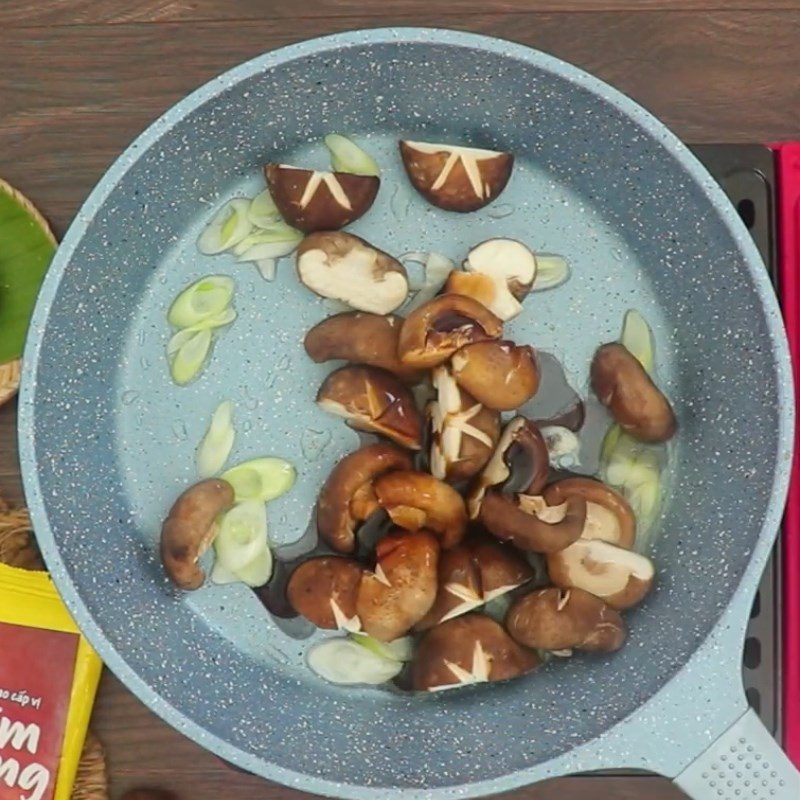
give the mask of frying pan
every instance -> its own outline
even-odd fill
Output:
[[[753,594],[778,529],[791,458],[793,404],[784,331],[762,262],[734,210],[702,167],[670,132],[628,98],[573,67],[522,46],[463,33],[416,29],[388,29],[331,36],[268,53],[214,80],[171,109],[132,144],[95,188],[65,238],[39,296],[26,352],[19,432],[27,497],[47,564],[70,609],[109,667],[146,703],[176,728],[241,768],[303,790],[341,797],[442,798],[484,795],[567,773],[615,767],[643,768],[670,776],[694,798],[792,798],[800,797],[800,780],[745,702],[740,680],[741,641]],[[377,206],[352,229],[392,253],[429,248],[459,258],[478,240],[506,235],[569,258],[573,277],[562,288],[528,299],[526,312],[509,326],[510,337],[558,355],[575,384],[585,389],[588,362],[597,344],[617,337],[624,310],[637,307],[654,326],[660,381],[675,403],[681,427],[671,457],[668,497],[651,553],[658,567],[659,587],[630,617],[630,642],[613,659],[572,658],[519,681],[426,696],[333,687],[312,676],[302,662],[310,640],[278,625],[245,587],[212,587],[184,596],[167,587],[154,551],[160,519],[180,490],[193,480],[193,454],[212,410],[224,397],[234,400],[239,430],[233,461],[270,453],[292,459],[301,474],[294,490],[270,506],[271,537],[278,548],[302,536],[320,483],[333,464],[358,442],[353,432],[315,407],[312,394],[328,369],[303,357],[302,333],[328,312],[283,263],[273,284],[229,258],[203,259],[193,243],[214,207],[231,195],[260,191],[259,167],[268,160],[323,166],[318,140],[335,129],[360,134],[385,170]],[[509,149],[518,159],[510,185],[497,203],[466,217],[433,209],[413,194],[397,162],[398,137]],[[235,276],[239,319],[218,341],[206,373],[187,389],[171,385],[165,364],[166,308],[182,286],[211,271]]]

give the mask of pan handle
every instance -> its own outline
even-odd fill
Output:
[[[748,709],[740,718],[677,777],[673,781],[693,800],[797,800],[800,796],[800,775],[752,709]]]

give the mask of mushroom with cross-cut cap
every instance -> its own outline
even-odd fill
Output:
[[[289,602],[293,609],[320,628],[356,631],[361,630],[361,622],[358,618],[356,606],[358,592],[364,570],[360,564],[353,559],[337,556],[322,556],[309,559],[300,564],[293,572],[288,582],[286,591]]]

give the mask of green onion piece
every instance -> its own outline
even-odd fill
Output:
[[[168,312],[167,318],[169,323],[174,326],[180,328],[190,327],[201,323],[208,318],[222,313],[230,303],[233,296],[235,284],[231,277],[220,275],[210,275],[200,279],[182,291],[173,302]]]
[[[296,479],[296,470],[288,461],[275,457],[264,457],[242,463],[226,471],[221,477],[233,486],[236,502],[248,500],[257,500],[263,503],[271,501],[282,495],[292,487]]]
[[[303,239],[303,233],[281,222],[270,227],[254,231],[238,243],[233,249],[234,254],[240,257],[255,246],[267,244],[271,245],[280,244],[286,245],[291,244],[295,246]]]
[[[625,314],[620,341],[639,361],[647,372],[652,374],[654,366],[654,348],[652,331],[642,315],[637,310],[630,310]]]
[[[239,254],[238,262],[256,262],[261,260],[270,259],[275,260],[287,256],[297,248],[298,240],[268,243],[260,243],[254,244]]]
[[[330,639],[315,645],[309,650],[307,657],[308,664],[312,671],[324,679],[334,684],[349,685],[359,684],[378,685],[389,681],[398,675],[403,667],[403,662],[381,657],[348,638],[343,637]]]
[[[413,639],[409,636],[399,638],[387,643],[382,642],[364,633],[359,632],[349,633],[349,638],[354,642],[365,648],[379,657],[393,661],[407,662],[411,660],[413,656]]]
[[[170,341],[168,345],[168,357],[171,375],[174,382],[180,386],[184,386],[197,376],[203,367],[210,350],[211,342],[211,331],[207,329],[199,331],[179,331]]]
[[[258,195],[250,202],[248,210],[248,218],[251,224],[258,228],[267,228],[276,222],[280,220],[280,214],[276,205],[268,189],[262,192]]]
[[[229,401],[222,401],[212,415],[208,429],[198,448],[196,459],[198,474],[201,479],[208,478],[218,473],[224,465],[233,447],[235,432],[232,421],[232,414],[233,404]]]
[[[536,271],[532,291],[542,291],[558,287],[569,279],[570,272],[569,262],[562,256],[546,253],[536,253]]]
[[[381,172],[377,163],[370,155],[348,138],[340,134],[333,133],[326,136],[324,142],[330,153],[332,167],[334,171],[360,175],[380,177]]]
[[[198,248],[204,255],[212,255],[220,253],[235,246],[251,232],[252,225],[249,219],[250,200],[242,198],[237,198],[224,204],[217,212],[198,239]]]
[[[222,565],[234,574],[252,562],[267,546],[267,518],[265,505],[257,501],[246,501],[236,505],[221,517],[218,533],[213,543],[216,555]]]
[[[269,258],[264,259],[259,259],[254,262],[262,278],[268,281],[272,281],[275,279],[276,271],[276,260]]]

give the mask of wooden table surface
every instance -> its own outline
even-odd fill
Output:
[[[0,175],[27,194],[50,219],[61,236],[93,185],[128,142],[175,101],[219,72],[267,50],[305,38],[347,29],[395,24],[460,28],[507,38],[545,50],[581,66],[622,89],[663,119],[678,135],[691,142],[760,142],[800,137],[800,0],[409,0],[128,0],[0,0]],[[158,785],[173,789],[187,800],[298,800],[305,796],[232,770],[157,719],[109,674],[105,673],[92,725],[107,746],[114,798],[134,785]],[[677,800],[683,795],[660,777],[580,777],[558,780],[505,796],[517,800]],[[0,495],[22,503],[14,430],[15,405],[0,408]]]

